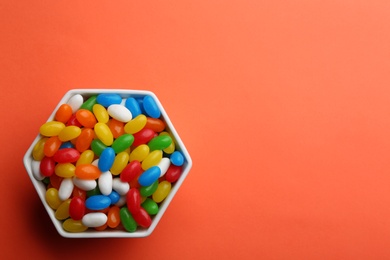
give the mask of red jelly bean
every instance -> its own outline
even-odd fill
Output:
[[[79,159],[80,155],[80,152],[73,148],[63,148],[65,149],[61,149],[56,152],[53,157],[54,161],[60,163],[68,163],[75,162]]]
[[[60,186],[60,185],[63,179],[63,177],[61,177],[55,174],[52,174],[50,177],[50,182],[51,186],[57,189],[58,191]]]
[[[46,157],[46,156],[41,160],[40,165],[40,170],[43,176],[49,177],[52,175],[53,175],[55,168],[55,162],[52,157]]]
[[[70,203],[69,208],[69,214],[72,219],[77,220],[81,220],[85,213],[85,204],[83,199],[79,197],[73,197]]]
[[[141,207],[139,211],[135,213],[132,213],[132,215],[134,219],[138,224],[138,225],[142,227],[147,228],[150,226],[152,221],[150,216],[146,211],[145,209]]]
[[[139,190],[136,188],[131,188],[127,194],[126,196],[127,206],[130,213],[134,214],[140,211],[141,205],[141,196]]]
[[[181,175],[182,171],[182,167],[171,164],[168,169],[165,175],[165,180],[171,183],[173,183],[177,181]]]
[[[151,129],[147,128],[143,128],[143,129],[133,135],[134,139],[132,146],[135,147],[139,146],[139,145],[148,143],[155,135],[155,131],[154,131]]]
[[[76,117],[76,114],[73,114],[67,122],[66,126],[75,126],[82,127],[82,125],[78,121]]]
[[[131,162],[121,171],[120,178],[123,182],[129,182],[133,180],[137,177],[142,173],[141,163],[139,161],[135,160]]]

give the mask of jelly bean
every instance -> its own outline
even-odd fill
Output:
[[[179,151],[176,151],[172,153],[170,157],[171,161],[171,163],[177,166],[182,166],[184,162],[184,158],[183,154]]]
[[[62,143],[59,149],[68,148],[74,148],[74,145],[70,142],[65,142],[63,143]]]
[[[126,152],[121,152],[116,155],[113,165],[110,169],[110,172],[114,175],[119,175],[122,171],[127,165],[129,160],[129,154]]]
[[[142,144],[138,146],[130,153],[129,160],[131,161],[138,160],[136,161],[142,162],[149,154],[150,149],[148,148],[150,147],[145,144]]]
[[[112,182],[112,189],[116,191],[120,196],[126,195],[130,188],[129,183],[127,182],[122,182],[120,178],[114,178]]]
[[[164,176],[168,169],[171,163],[169,158],[165,157],[164,158],[163,157],[157,166],[160,168],[161,174],[160,172],[160,177]]]
[[[75,220],[71,218],[69,218],[63,222],[63,229],[68,232],[75,233],[83,232],[87,230],[89,228],[82,224],[81,220]]]
[[[95,228],[96,231],[102,231],[108,228],[106,227],[108,226],[107,223],[103,224],[102,226],[96,227]]]
[[[113,141],[113,136],[107,124],[102,123],[98,122],[94,127],[94,130],[97,137],[98,138],[101,140],[104,145],[108,146],[112,145]]]
[[[153,118],[159,118],[161,115],[161,113],[157,103],[156,102],[153,97],[146,95],[143,99],[143,107],[145,111],[147,114],[148,115]]]
[[[52,136],[56,136],[60,133],[63,128],[65,128],[65,124],[61,122],[55,121],[50,121],[45,123],[40,127],[39,131],[41,135],[49,137]]]
[[[77,220],[81,220],[85,213],[85,204],[83,199],[79,197],[73,197],[69,205],[69,214],[72,219]]]
[[[111,204],[115,204],[120,200],[120,196],[116,191],[112,191],[108,196],[110,199],[111,200]]]
[[[107,146],[101,141],[97,139],[96,139],[91,142],[91,148],[95,155],[100,156],[103,151]]]
[[[63,181],[62,181],[58,191],[58,195],[61,201],[63,201],[69,198],[72,194],[74,185],[72,179],[73,178],[64,178]]]
[[[108,196],[102,195],[95,195],[90,197],[85,201],[85,205],[87,209],[94,210],[100,210],[105,209],[110,206],[111,202],[110,198]]]
[[[120,209],[120,216],[121,222],[126,231],[131,232],[132,232],[136,231],[137,227],[137,223],[134,219],[132,215],[127,208],[128,207],[124,207]]]
[[[152,185],[140,187],[140,192],[141,196],[145,197],[149,197],[150,196],[157,190],[159,182],[158,181],[157,179],[156,181],[151,184]]]
[[[135,188],[140,188],[141,186],[138,181],[139,175],[138,177],[134,179],[129,182],[130,187]]]
[[[81,179],[77,177],[73,177],[73,181],[74,185],[83,190],[88,191],[95,189],[97,185],[97,182],[93,179]],[[76,168],[78,167],[77,165]]]
[[[160,168],[157,166],[152,166],[144,172],[142,173],[138,179],[139,184],[142,186],[148,186],[152,184],[158,179],[161,173]]]
[[[133,214],[139,211],[141,207],[141,196],[139,190],[135,188],[131,188],[127,194],[126,196],[127,206],[129,211]]]
[[[120,196],[119,200],[115,203],[115,206],[122,207],[125,205],[126,205],[126,196]]]
[[[145,209],[141,207],[139,211],[132,214],[132,215],[134,219],[137,223],[140,226],[146,228],[150,227],[152,221],[150,216],[146,211]]]
[[[76,94],[69,99],[67,103],[71,108],[73,112],[79,110],[82,104],[83,104],[84,100],[83,96],[79,94]]]
[[[130,111],[124,106],[117,104],[111,104],[107,109],[108,114],[113,118],[121,122],[125,123],[129,122],[132,118],[132,115]]]
[[[48,177],[43,177],[45,178],[41,181],[47,186],[50,184],[50,178]]]
[[[155,132],[152,130],[148,128],[143,128],[142,130],[138,132],[133,134],[134,140],[133,144],[131,144],[135,147],[139,146],[139,145],[148,143],[155,135]]]
[[[84,215],[82,219],[83,226],[84,225],[88,227],[99,227],[103,225],[107,222],[107,215],[103,213],[99,212],[92,212],[94,213],[89,213]]]
[[[156,215],[158,213],[159,209],[158,204],[156,202],[149,198],[146,198],[144,202],[141,205],[149,215]]]
[[[106,172],[102,172],[102,173],[98,179],[98,184],[100,192],[104,195],[109,195],[112,191],[112,179],[113,179],[112,175],[110,171],[104,171]]]
[[[44,148],[45,142],[49,139],[46,137],[42,137],[34,146],[32,154],[33,155],[33,159],[37,161],[41,161],[45,155],[44,152]]]
[[[97,121],[93,113],[90,111],[86,109],[81,109],[76,112],[76,117],[79,123],[83,126],[89,128],[93,128]]]
[[[159,183],[158,186],[157,190],[153,193],[152,198],[156,203],[159,203],[163,201],[167,196],[171,190],[171,183],[167,181],[163,181]]]
[[[141,114],[142,112],[140,107],[138,103],[134,98],[130,97],[126,99],[125,104],[124,104],[127,109],[132,113],[133,117],[135,117]]]
[[[52,186],[53,187],[57,189],[58,190],[60,186],[62,181],[64,178],[59,176],[55,174],[54,174],[49,177],[50,179],[50,183]]]
[[[102,93],[97,96],[97,103],[98,103],[105,107],[109,107],[110,105],[117,104],[121,104],[122,100],[122,98],[119,94],[109,93]]]
[[[78,137],[81,133],[81,129],[79,127],[75,126],[67,126],[59,133],[58,138],[63,142],[65,142],[73,139]]]
[[[76,115],[77,114],[73,114],[69,120],[67,121],[66,126],[76,126],[80,127],[83,126],[79,123],[81,122],[78,122]]]
[[[114,149],[115,153],[119,153],[125,150],[131,146],[134,140],[134,139],[133,135],[129,134],[123,134],[123,135],[117,138],[112,144],[112,148]]]
[[[163,153],[161,150],[157,150],[150,152],[147,157],[143,160],[141,165],[143,170],[146,170],[153,166],[156,166],[161,161]]]
[[[168,169],[165,175],[165,179],[170,182],[173,183],[177,181],[181,175],[182,171],[182,167],[171,164]]]
[[[113,148],[111,147],[106,147],[101,154],[98,162],[98,166],[100,170],[100,171],[105,172],[109,170],[112,166],[114,162],[115,158],[115,152]]]
[[[106,108],[99,104],[95,104],[93,107],[93,112],[98,122],[104,123],[108,123],[109,119],[109,115],[106,109]]]
[[[46,191],[45,195],[45,199],[47,203],[51,208],[55,210],[56,209],[60,206],[62,202],[59,197],[58,194],[58,190],[54,188],[50,188]]]
[[[76,168],[74,164],[70,163],[58,163],[55,167],[55,174],[58,176],[65,178],[69,178],[74,176],[75,174],[75,168]]]
[[[63,220],[68,218],[69,216],[69,207],[71,200],[72,199],[68,199],[63,202],[62,202],[55,212],[55,218],[59,220]]]
[[[170,145],[166,148],[162,150],[167,154],[172,154],[175,150],[175,143],[172,141]],[[163,131],[162,133],[161,131],[159,135],[166,135],[171,137],[171,139],[172,139],[171,135],[167,132]]]
[[[52,157],[59,149],[62,143],[58,136],[53,136],[49,138],[48,138],[44,145],[43,152],[44,150],[44,155],[48,157]]]
[[[140,114],[125,124],[124,129],[125,132],[131,134],[137,133],[138,132],[143,129],[146,124],[147,120],[147,118],[145,115],[141,114]]]
[[[52,157],[55,162],[62,163],[76,162],[79,158],[80,156],[80,152],[73,148],[63,148],[65,149],[58,150]]]
[[[157,133],[164,131],[165,127],[166,127],[164,122],[160,119],[159,118],[155,118],[147,117],[147,122],[145,126],[145,128],[153,130],[155,132],[159,132]]]
[[[86,150],[91,146],[91,142],[93,141],[94,137],[94,130],[90,128],[83,128],[81,132],[76,141],[76,149],[80,152],[82,152]]]
[[[31,165],[32,173],[33,175],[36,180],[41,181],[46,178],[45,177],[41,172],[40,169],[40,161],[31,160],[33,161],[31,161]]]
[[[77,165],[75,171],[75,176],[76,176],[81,179],[92,180],[98,179],[101,174],[101,172],[97,166],[90,164],[84,164],[80,165]]]
[[[94,158],[94,152],[91,150],[86,150],[81,153],[79,158],[76,163],[76,166],[83,164],[91,164]]]
[[[114,119],[110,119],[108,123],[109,128],[114,138],[117,138],[125,133],[124,128],[124,123]]]
[[[80,106],[80,109],[85,109],[87,110],[92,111],[93,107],[97,102],[97,97],[98,96],[94,95],[90,97]]]
[[[166,135],[160,135],[156,137],[155,137],[147,143],[150,149],[150,151],[157,150],[162,150],[168,148],[172,141],[171,137]]]
[[[55,162],[52,157],[46,157],[46,156],[41,160],[40,165],[40,170],[43,176],[49,177],[50,176],[54,173],[55,169]]]
[[[122,171],[120,175],[120,179],[124,182],[129,182],[136,178],[137,177],[142,173],[141,163],[139,161],[133,160],[135,161],[131,161]]]
[[[55,114],[55,121],[58,121],[63,123],[67,123],[67,122],[71,117],[73,113],[72,107],[68,104],[62,104],[58,109],[56,113]]]
[[[120,209],[119,207],[114,205],[115,206],[112,206],[108,212],[107,217],[107,225],[111,228],[115,228],[119,226],[120,222]]]
[[[72,197],[79,197],[83,200],[87,199],[86,198],[86,191],[79,188],[80,187],[74,186],[72,194]]]
[[[89,197],[97,195],[101,195],[100,191],[97,185],[94,189],[90,190],[87,191],[87,197]]]

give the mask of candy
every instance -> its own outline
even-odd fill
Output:
[[[107,215],[103,213],[99,212],[95,212],[93,213],[89,213],[84,215],[82,219],[83,226],[84,225],[88,227],[98,227],[104,225],[107,221]]]
[[[172,153],[170,157],[171,161],[171,163],[177,166],[182,166],[184,162],[184,157],[181,152],[177,151],[176,151]]]
[[[58,195],[60,200],[63,201],[67,199],[71,196],[73,190],[74,184],[71,178],[64,178],[61,183],[58,191]]]
[[[130,212],[129,212],[128,208],[124,207],[120,209],[120,218],[124,228],[129,232],[133,232],[136,231],[137,227],[137,223],[134,219]]]
[[[157,203],[159,203],[164,200],[169,193],[171,189],[171,183],[167,181],[163,181],[158,184],[158,187],[154,193],[153,192],[152,199]]]
[[[166,135],[160,135],[156,137],[155,137],[147,143],[151,151],[156,150],[162,150],[168,148],[172,142],[172,140],[170,136]]]
[[[153,166],[141,174],[138,180],[139,184],[142,186],[148,186],[152,184],[154,182],[160,177],[161,171],[159,167],[157,166]]]
[[[98,179],[100,177],[101,173],[101,172],[97,166],[90,164],[80,164],[82,165],[77,165],[75,169],[75,176],[76,176],[81,179],[92,180]]]
[[[122,102],[122,98],[120,95],[113,93],[102,93],[104,94],[99,94],[97,97],[97,103],[98,103],[105,107],[108,107],[113,104],[119,104]]]
[[[157,104],[154,99],[150,96],[145,96],[143,99],[143,107],[145,111],[150,117],[154,118],[158,118],[160,117],[161,113]]]
[[[112,144],[112,148],[114,149],[115,153],[119,153],[125,150],[131,146],[134,141],[134,139],[133,135],[129,134],[123,134],[115,140]]]
[[[110,198],[108,196],[102,195],[93,195],[95,196],[90,196],[85,202],[85,207],[91,210],[101,210],[106,208],[110,206],[111,202]]]
[[[55,120],[60,122],[65,123],[70,119],[73,113],[73,111],[72,107],[68,104],[62,104],[58,109],[55,115]]]
[[[104,195],[108,195],[111,194],[112,190],[112,183],[113,179],[112,175],[110,171],[106,171],[102,173],[98,179],[98,184],[100,192]]]
[[[112,145],[113,141],[113,136],[107,124],[102,123],[98,122],[99,123],[95,124],[94,129],[96,135],[101,141],[104,145],[108,146]]]
[[[158,204],[153,200],[149,198],[146,198],[144,202],[141,205],[149,215],[156,215],[158,213],[159,209]]]
[[[68,100],[67,104],[71,107],[71,108],[73,112],[77,111],[81,106],[83,104],[84,100],[83,96],[79,95],[81,94],[77,94],[73,96]]]
[[[69,207],[69,215],[72,219],[77,220],[81,220],[85,213],[85,207],[84,200],[79,197],[73,197],[70,202]]]
[[[69,214],[69,208],[71,200],[72,199],[68,199],[66,200],[60,204],[60,205],[57,209],[55,213],[55,215],[56,219],[61,220],[67,219],[70,215]]]
[[[111,104],[107,109],[108,114],[113,118],[121,122],[125,123],[129,122],[132,118],[132,115],[130,111],[124,106],[117,104]]]
[[[135,98],[129,97],[131,98],[127,98],[125,102],[125,107],[132,113],[133,117],[135,117],[141,114],[142,112],[140,107],[138,103]]]

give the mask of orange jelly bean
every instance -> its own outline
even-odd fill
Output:
[[[86,109],[81,109],[76,112],[76,118],[79,123],[83,126],[89,128],[93,128],[97,121],[93,113],[90,111]]]
[[[90,164],[80,164],[82,165],[77,165],[75,170],[75,174],[78,178],[82,179],[93,180],[98,179],[101,174],[101,172],[97,166]]]
[[[112,133],[114,138],[117,138],[125,133],[124,128],[124,123],[119,121],[115,119],[110,119],[108,123],[109,128]]]
[[[156,132],[160,132],[164,131],[165,127],[166,127],[164,122],[160,119],[156,118],[147,117],[147,121],[145,126],[143,127],[149,129],[150,129]]]
[[[62,104],[58,109],[55,115],[55,120],[63,123],[67,123],[67,121],[71,118],[73,113],[72,108],[70,105],[66,104]]]
[[[47,157],[51,157],[57,152],[60,147],[62,143],[58,136],[53,136],[49,138],[48,138],[44,144],[44,150],[43,148],[44,153]]]
[[[75,144],[76,148],[79,152],[83,152],[89,148],[91,143],[94,138],[95,135],[93,130],[90,128],[83,128],[83,129],[77,139]]]
[[[119,207],[114,205],[109,210],[107,216],[108,216],[107,223],[108,227],[112,228],[116,228],[120,223],[120,209]]]

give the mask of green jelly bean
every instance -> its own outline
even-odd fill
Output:
[[[97,102],[97,95],[94,95],[89,98],[81,105],[80,109],[86,109],[90,111],[94,110],[93,109],[93,107]]]
[[[149,141],[148,145],[150,149],[150,151],[157,150],[162,150],[167,148],[171,145],[172,141],[172,139],[170,136],[166,135],[160,135],[155,137],[150,141]]]
[[[103,143],[103,142],[98,139],[94,139],[91,143],[91,148],[95,155],[100,156],[104,149],[108,147]]]
[[[46,185],[50,184],[50,178],[48,177],[46,177],[41,181]]]
[[[86,192],[86,196],[89,197],[96,195],[101,195],[101,193],[99,189],[98,184],[95,188]]]
[[[120,136],[113,142],[112,147],[114,149],[115,153],[119,153],[125,150],[131,146],[134,141],[134,138],[132,134],[124,134]]]
[[[120,216],[121,222],[126,231],[131,232],[132,232],[136,231],[137,227],[137,223],[129,211],[127,207],[122,207],[120,210]]]
[[[144,202],[141,205],[146,211],[149,215],[156,215],[158,213],[159,209],[158,204],[150,198],[146,198]]]
[[[157,179],[154,183],[148,186],[143,186],[139,189],[140,191],[141,196],[145,197],[149,197],[150,196],[157,190],[159,182],[158,181]]]

